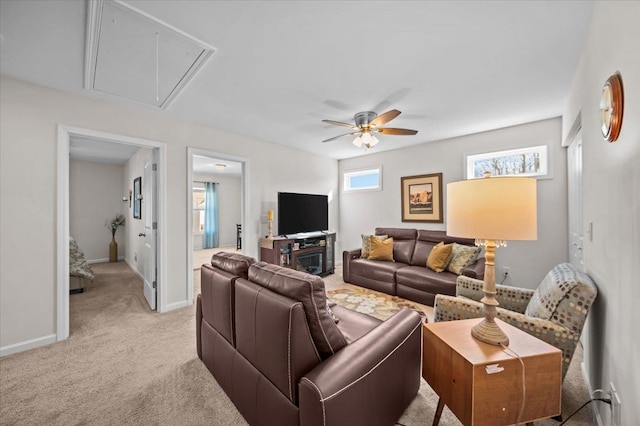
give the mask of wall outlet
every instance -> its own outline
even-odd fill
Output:
[[[134,252],[134,261],[138,262],[137,261],[138,259],[137,255],[137,252]]]
[[[611,381],[610,383],[610,388],[611,410],[611,426],[621,426],[621,401],[614,385]]]

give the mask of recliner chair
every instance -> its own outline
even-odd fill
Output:
[[[198,295],[196,319],[198,355],[250,425],[387,425],[395,423],[417,394],[420,380],[421,346],[421,318],[414,310],[403,310],[383,322],[374,318],[336,305],[328,309],[322,278],[262,262],[237,254],[219,253],[212,256],[211,265],[202,266],[202,293]]]

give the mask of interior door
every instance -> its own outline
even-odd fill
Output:
[[[145,161],[144,170],[144,176],[142,184],[143,202],[143,206],[144,234],[142,234],[145,240],[144,287],[144,295],[151,309],[156,311],[156,299],[157,295],[156,282],[157,271],[156,264],[156,242],[157,224],[155,203],[156,199],[156,171],[157,167],[154,160],[155,156],[155,149]]]
[[[579,131],[569,146],[568,151],[568,193],[569,204],[568,208],[569,212],[569,262],[579,270],[584,271],[583,254],[583,235],[582,202],[582,132]]]

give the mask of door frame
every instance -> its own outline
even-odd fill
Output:
[[[155,149],[144,159],[144,179],[142,183],[142,191],[145,209],[143,214],[145,246],[145,256],[142,276],[143,278],[144,295],[147,302],[152,310],[157,310],[158,306],[157,271],[157,210],[156,206],[157,196],[157,153]],[[151,251],[147,252],[147,242]],[[151,292],[148,298],[147,292]],[[146,227],[149,222],[150,226]]]
[[[57,277],[56,341],[61,341],[69,337],[69,232],[70,228],[69,219],[69,145],[71,135],[76,136],[101,140],[108,142],[124,144],[156,149],[158,153],[157,162],[158,166],[157,211],[158,230],[156,244],[159,265],[166,265],[167,242],[165,237],[167,233],[165,217],[166,217],[166,144],[161,142],[109,133],[59,124],[58,129],[57,166],[57,209],[56,248]],[[166,268],[160,268],[157,278],[158,304],[158,312],[166,312]]]
[[[189,304],[193,304],[194,294],[194,288],[193,279],[194,275],[193,262],[193,212],[193,159],[194,155],[204,156],[241,163],[241,188],[242,192],[241,201],[241,225],[244,232],[246,223],[249,200],[248,196],[249,192],[248,178],[249,162],[248,158],[192,147],[187,147],[187,180],[186,184],[187,190],[187,272],[187,300]],[[243,244],[242,253],[244,253],[246,246]],[[244,237],[242,241],[247,241]]]
[[[584,261],[584,229],[583,206],[583,144],[582,129],[580,128],[572,138],[567,148],[567,177],[568,203],[569,257],[569,262],[579,269],[584,272],[585,268]],[[580,245],[574,242],[574,231],[578,232],[580,240]],[[576,258],[576,254],[579,255],[579,265],[575,264]],[[580,160],[576,163],[576,149]],[[590,228],[587,232],[588,238],[591,231]]]

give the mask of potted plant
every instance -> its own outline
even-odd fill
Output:
[[[124,225],[125,219],[124,215],[120,214],[114,217],[109,223],[105,224],[111,231],[112,235],[112,240],[109,246],[109,262],[117,262],[118,256],[118,250],[117,243],[115,240],[115,236],[116,232],[119,227]]]

